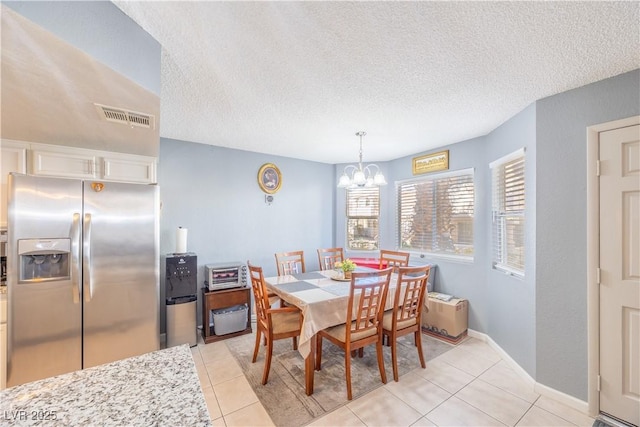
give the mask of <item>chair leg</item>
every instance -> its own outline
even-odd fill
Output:
[[[259,350],[261,338],[261,330],[258,326],[256,333],[256,339],[255,343],[253,356],[252,361],[252,363],[255,363],[256,361]]]
[[[418,330],[415,333],[415,341],[418,351],[418,353],[421,365],[421,366],[424,370],[426,367],[423,354],[422,343],[422,339],[421,332],[422,331]]]
[[[293,350],[297,350],[298,348],[297,341],[297,337],[292,337],[293,343]]]
[[[392,335],[388,336],[388,341],[390,345],[391,349],[392,359],[393,373],[394,381],[398,382],[399,380],[398,374],[397,359],[397,344],[396,340],[397,340],[396,336],[392,333]]]
[[[386,378],[386,374],[384,366],[383,353],[382,342],[382,338],[380,335],[380,337],[376,344],[376,348],[377,354],[378,364],[381,376],[382,382],[386,384],[387,380]]]
[[[273,344],[273,340],[269,339],[268,338],[267,343],[265,362],[263,374],[262,383],[264,385],[267,383],[269,374],[272,357]]]
[[[364,353],[364,349],[362,346],[358,351],[358,356],[361,358],[363,358]]]
[[[345,373],[347,388],[347,394],[348,400],[352,400],[351,374],[351,358],[350,351],[345,351]]]
[[[316,371],[320,371],[321,369],[322,343],[322,336],[318,335],[317,335],[315,339],[316,341],[316,346],[315,369]]]

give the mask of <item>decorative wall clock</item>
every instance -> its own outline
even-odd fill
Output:
[[[276,193],[280,188],[282,183],[282,179],[281,172],[275,164],[271,163],[266,163],[260,167],[258,174],[258,183],[260,187],[265,193],[272,194]]]

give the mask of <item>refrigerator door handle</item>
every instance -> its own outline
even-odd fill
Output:
[[[74,305],[80,303],[80,226],[81,228],[80,219],[80,213],[74,213],[73,217],[71,233],[71,251],[72,261],[71,266],[72,296]]]
[[[91,264],[91,214],[87,213],[84,217],[83,253],[83,292],[85,296],[85,301],[90,302],[92,297]]]

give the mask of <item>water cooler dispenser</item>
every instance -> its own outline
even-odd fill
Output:
[[[170,254],[166,256],[166,318],[167,348],[183,344],[197,345],[197,328],[196,324],[197,310],[197,256],[193,253],[184,253],[180,254]]]

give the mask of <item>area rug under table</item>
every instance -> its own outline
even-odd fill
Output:
[[[240,365],[248,381],[276,426],[302,426],[347,403],[344,361],[344,353],[337,347],[324,340],[321,371],[315,371],[314,390],[313,396],[306,396],[304,381],[304,359],[297,350],[293,350],[291,339],[275,341],[271,368],[268,383],[263,386],[261,382],[264,365],[265,346],[262,346],[256,363],[251,363],[255,336],[251,334],[236,338],[227,342],[227,346]],[[363,358],[353,357],[351,367],[353,399],[382,386],[377,363],[375,345],[365,348]],[[398,371],[401,376],[420,366],[416,349],[412,336],[401,337],[398,341]],[[455,347],[421,333],[424,354],[426,362]],[[384,362],[388,382],[393,381],[390,347],[384,347]]]

